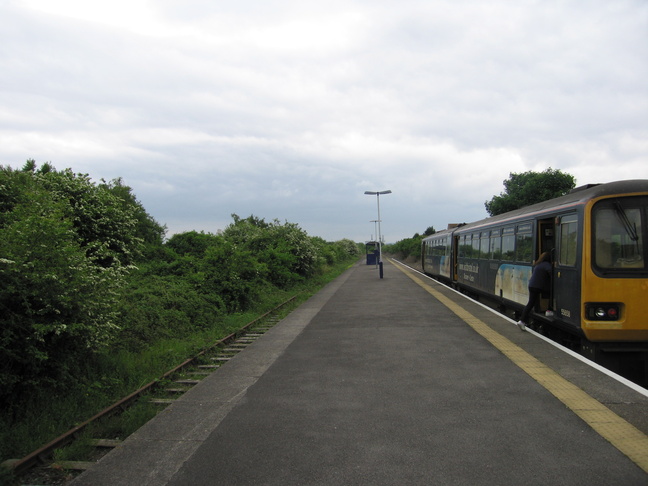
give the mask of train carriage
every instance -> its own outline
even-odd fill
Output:
[[[422,244],[422,263],[424,272],[469,293],[490,299],[502,307],[520,312],[528,300],[528,283],[532,270],[532,263],[544,251],[551,251],[553,271],[551,289],[532,313],[532,327],[550,329],[562,333],[582,343],[582,351],[593,355],[602,351],[648,351],[648,245],[648,180],[630,180],[580,187],[564,196],[472,223],[457,225],[425,238]]]

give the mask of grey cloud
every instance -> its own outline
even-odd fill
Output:
[[[553,167],[575,174],[580,183],[630,177],[646,177],[648,94],[648,5],[640,0],[577,2],[404,1],[395,8],[393,2],[224,2],[166,0],[147,4],[154,9],[143,15],[145,3],[114,1],[110,9],[124,9],[122,18],[89,20],[24,7],[22,1],[0,5],[0,14],[6,21],[0,35],[0,164],[18,166],[31,157],[106,179],[122,176],[153,215],[173,232],[192,228],[213,231],[227,223],[232,212],[295,222],[314,235],[330,238],[366,239],[373,232],[374,206],[363,190],[393,189],[384,207],[384,231],[393,241],[450,222],[477,220],[485,215],[483,201],[499,193],[509,173]]]

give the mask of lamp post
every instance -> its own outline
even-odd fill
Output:
[[[376,240],[373,241],[378,241],[378,232],[377,225],[379,221],[377,220],[370,220],[370,222],[373,222],[375,227],[374,229],[375,231],[374,235],[375,235]],[[378,260],[376,260],[376,268],[378,268]]]
[[[372,237],[376,236],[375,237],[377,240],[377,226],[378,220],[371,220],[368,222],[373,222],[374,224],[374,231],[375,231]]]
[[[377,199],[378,219],[377,217],[378,229],[379,258],[380,278],[383,278],[382,248],[381,229],[380,225],[381,221],[380,212],[380,205],[379,201],[380,195],[391,194],[392,190],[386,190],[384,191],[365,191],[364,195],[376,195]]]

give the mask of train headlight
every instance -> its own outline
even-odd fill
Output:
[[[611,321],[615,321],[619,319],[621,303],[586,303],[586,315],[588,320]]]

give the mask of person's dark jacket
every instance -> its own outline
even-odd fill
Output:
[[[552,266],[550,262],[545,261],[538,264],[534,267],[532,275],[529,281],[528,286],[530,288],[541,290],[543,292],[548,292],[550,288],[550,283],[552,270]]]

